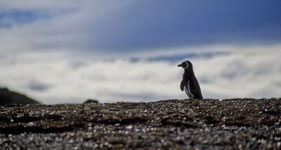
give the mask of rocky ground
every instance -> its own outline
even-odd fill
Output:
[[[173,100],[145,103],[120,103],[98,104],[93,103],[83,104],[39,105],[14,105],[0,106],[0,149],[109,149],[149,149],[153,150],[158,149],[244,149],[281,149],[281,99],[231,99],[227,100]]]

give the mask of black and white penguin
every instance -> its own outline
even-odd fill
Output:
[[[190,99],[203,99],[203,95],[202,97],[200,86],[196,78],[193,70],[193,66],[191,62],[187,60],[178,65],[178,67],[180,67],[184,68],[183,80],[182,80],[180,84],[180,88],[181,90],[186,92],[186,93]]]

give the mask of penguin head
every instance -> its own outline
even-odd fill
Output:
[[[185,69],[192,69],[192,63],[189,61],[187,60],[178,65],[178,67],[181,67]]]

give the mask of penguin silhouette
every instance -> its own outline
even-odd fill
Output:
[[[196,78],[193,70],[193,66],[191,62],[187,60],[178,65],[178,67],[180,67],[184,68],[183,80],[182,80],[180,84],[180,88],[181,90],[186,92],[186,93],[190,99],[203,99],[203,95],[202,97],[200,86]]]

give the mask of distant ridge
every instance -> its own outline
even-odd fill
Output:
[[[40,102],[29,97],[23,94],[17,92],[11,91],[7,88],[0,88],[0,105],[18,104],[40,104]]]

